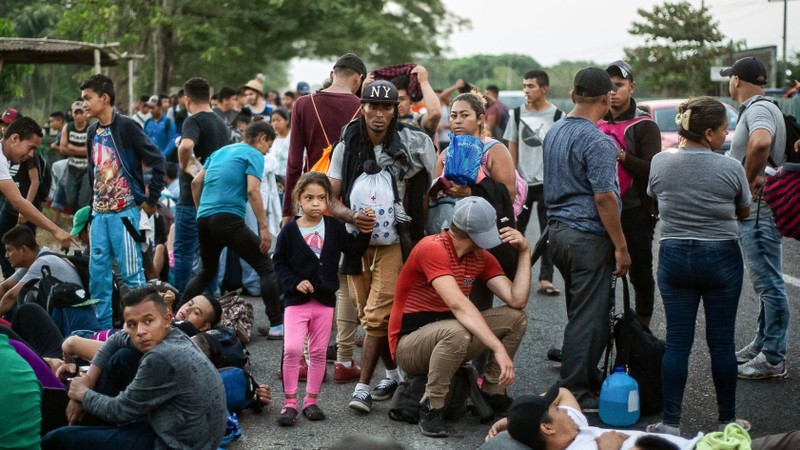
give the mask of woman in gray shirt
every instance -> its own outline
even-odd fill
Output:
[[[666,348],[662,365],[662,385],[664,400],[664,413],[662,422],[648,426],[648,431],[679,435],[682,401],[688,373],[688,359],[693,344],[697,312],[702,297],[706,317],[707,339],[717,400],[720,426],[736,421],[735,406],[737,371],[734,337],[736,315],[743,277],[743,262],[738,240],[738,221],[748,217],[751,198],[743,167],[735,160],[711,151],[721,147],[725,140],[728,122],[724,105],[711,97],[700,97],[688,100],[679,106],[676,119],[682,139],[678,149],[671,149],[653,157],[647,192],[658,201],[661,234],[657,278],[663,301],[667,324]]]

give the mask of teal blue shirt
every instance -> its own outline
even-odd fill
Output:
[[[234,214],[244,219],[248,199],[247,192],[247,176],[252,175],[260,180],[263,172],[264,164],[264,156],[255,148],[247,144],[239,143],[223,147],[210,155],[204,165],[205,172],[203,189],[197,214],[197,218],[223,213]]]

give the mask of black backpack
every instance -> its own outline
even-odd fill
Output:
[[[783,117],[786,131],[785,153],[786,163],[800,163],[800,152],[795,150],[794,145],[800,138],[800,125],[794,116],[786,115],[781,112]],[[774,104],[780,108],[776,101],[766,98],[758,98],[751,103],[750,105],[754,104],[760,101],[766,101]],[[772,166],[776,166],[773,161],[769,160]],[[745,111],[742,108],[740,115]]]
[[[478,374],[475,368],[468,364],[464,364],[457,370],[452,379],[445,401],[443,419],[454,420],[462,418],[471,410],[479,419],[481,423],[486,423],[493,419],[493,411],[481,395],[477,383]],[[427,375],[410,377],[399,385],[392,399],[388,413],[389,417],[394,420],[415,424],[419,423],[419,416],[420,402],[424,393],[427,382]]]
[[[50,256],[56,256],[65,261],[76,270],[81,280],[82,286],[71,283],[63,282],[52,275],[50,266],[46,264],[41,267],[41,278],[30,280],[23,285],[18,295],[18,303],[33,302],[39,304],[50,314],[54,307],[70,307],[79,305],[92,298],[88,290],[89,280],[89,258],[85,256],[73,255],[66,255],[50,252],[44,252],[37,257]]]
[[[219,368],[226,367],[245,367],[249,361],[249,353],[238,339],[235,329],[220,325],[217,326],[201,334],[205,338],[211,353],[209,357],[214,365]]]
[[[637,381],[639,389],[641,415],[651,415],[660,413],[663,409],[663,399],[661,373],[662,361],[665,349],[665,342],[653,335],[651,331],[639,321],[634,310],[630,306],[630,298],[628,282],[626,278],[622,276],[624,313],[614,316],[612,323],[612,333],[616,351],[614,366],[621,366],[627,368],[627,373]],[[611,345],[611,339],[606,352],[606,369],[608,369],[608,362]],[[612,295],[616,284],[612,283]]]
[[[45,202],[49,196],[52,184],[52,175],[46,160],[40,154],[36,153],[35,155],[38,164],[39,180],[39,186],[37,192],[36,199],[40,202]]]

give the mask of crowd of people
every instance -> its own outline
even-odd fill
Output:
[[[42,126],[10,107],[2,114],[0,154],[0,233],[5,247],[0,302],[0,370],[16,381],[0,385],[2,448],[217,448],[226,433],[229,412],[218,360],[210,356],[204,335],[220,328],[224,313],[219,295],[238,288],[262,301],[269,321],[254,328],[267,339],[282,339],[280,425],[293,426],[300,414],[312,422],[327,419],[319,400],[328,359],[335,359],[333,381],[355,385],[346,406],[362,414],[371,413],[373,402],[391,400],[405,380],[424,378],[418,421],[422,435],[448,437],[445,420],[452,380],[464,363],[478,369],[480,396],[500,419],[489,431],[485,448],[582,449],[702,448],[702,437],[681,438],[681,412],[698,307],[703,303],[720,430],[736,426],[745,436],[750,424],[736,414],[737,379],[786,378],[788,301],[781,271],[781,238],[768,207],[757,200],[767,169],[786,162],[784,118],[775,103],[762,101],[767,72],[758,58],[743,58],[721,73],[730,77],[730,96],[742,106],[729,156],[718,154],[729,128],[725,105],[710,96],[691,97],[678,107],[679,147],[662,151],[658,125],[636,105],[634,71],[624,60],[579,71],[573,79],[572,111],[564,112],[548,101],[549,74],[534,68],[522,77],[525,104],[509,110],[501,101],[496,85],[482,91],[462,80],[438,92],[423,65],[406,64],[370,70],[358,56],[349,52],[337,60],[323,88],[313,92],[305,81],[283,95],[265,91],[263,75],[216,92],[200,76],[187,80],[176,95],[144,95],[127,116],[117,108],[114,82],[105,75],[91,75],[76,88],[81,98],[50,118],[53,157],[41,156]],[[648,328],[659,289],[667,321],[666,348],[662,363],[663,419],[643,432],[608,431],[589,426],[584,413],[598,411],[601,357],[608,341],[610,280],[628,275],[635,290],[635,319]],[[524,236],[535,204],[539,230],[547,239],[535,288],[540,295],[562,296],[553,283],[556,268],[562,276],[567,316],[558,381],[544,396],[508,396],[515,377],[515,357],[529,325],[526,311],[532,280],[531,245]],[[733,346],[736,314],[746,266],[761,304],[756,337],[742,350]],[[752,449],[800,448],[797,432],[753,440]],[[64,256],[37,243],[36,227],[51,233],[62,249],[80,248],[76,255]],[[266,406],[273,396],[269,386],[257,385],[253,401]],[[656,225],[661,230],[655,278],[652,251]],[[365,331],[359,361],[354,357],[359,327]],[[381,360],[385,372],[374,387],[370,384]],[[72,214],[71,233],[55,224]],[[47,201],[54,212],[52,221],[39,211]],[[299,379],[307,379],[302,403],[298,402]],[[327,345],[335,327],[336,344]]]

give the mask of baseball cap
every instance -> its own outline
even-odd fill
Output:
[[[0,118],[1,121],[7,124],[10,124],[16,121],[19,116],[17,109],[9,108],[4,111],[4,112]]]
[[[304,95],[306,95],[310,93],[310,86],[307,82],[303,81],[299,81],[296,86],[296,90],[297,94]]]
[[[452,223],[459,229],[467,233],[471,240],[479,247],[485,249],[489,249],[497,246],[502,243],[500,239],[496,223],[496,213],[494,208],[488,201],[481,197],[471,196],[463,199],[456,203],[454,210]]]
[[[604,70],[594,67],[589,67],[581,70],[577,73],[574,79],[574,91],[576,95],[583,97],[594,97],[604,95],[611,91],[617,91],[616,86],[611,82],[609,74]]]
[[[394,84],[385,80],[378,80],[371,83],[365,87],[360,98],[362,103],[376,103],[399,104],[398,91]]]
[[[507,412],[508,426],[509,435],[514,439],[522,443],[535,450],[543,450],[545,447],[545,443],[540,433],[539,428],[542,418],[559,394],[559,386],[555,383],[548,390],[544,396],[526,395],[517,397],[512,403]]]
[[[633,71],[629,64],[621,60],[616,60],[618,61],[613,62],[606,68],[606,72],[611,76],[618,76],[624,79],[626,79],[632,82],[634,81],[634,76]]]
[[[720,75],[726,77],[734,75],[742,80],[752,84],[762,86],[767,84],[767,75],[766,68],[762,61],[755,57],[746,57],[738,60],[730,67],[720,70]]]
[[[367,71],[364,62],[358,56],[353,53],[347,53],[339,58],[335,63],[334,68],[341,67],[350,69],[355,71],[361,75],[366,75]]]
[[[149,106],[153,107],[158,106],[159,102],[159,98],[158,95],[151,95],[146,103]]]
[[[84,111],[84,106],[83,101],[75,101],[71,106],[71,110],[74,114],[75,111],[81,110],[79,111]]]
[[[84,206],[75,213],[73,217],[73,227],[71,231],[71,236],[77,236],[85,227],[89,220],[91,206]]]

